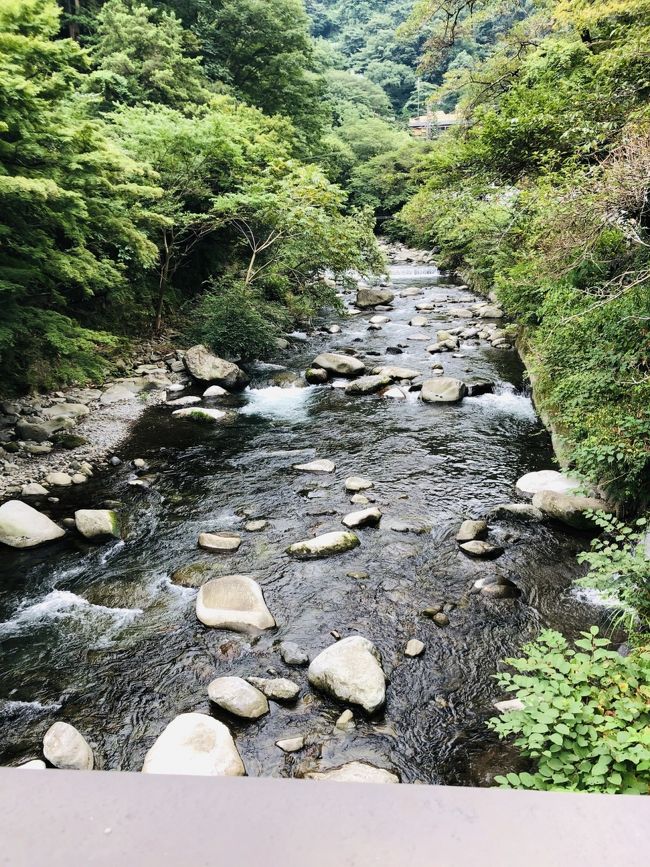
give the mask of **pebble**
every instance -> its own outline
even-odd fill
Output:
[[[309,657],[306,651],[302,649],[299,645],[294,642],[288,641],[283,641],[279,647],[280,656],[287,665],[303,666],[309,663]]]
[[[263,519],[251,521],[245,524],[245,530],[249,532],[259,532],[265,529],[268,525],[268,521]]]
[[[425,644],[421,641],[417,639],[410,639],[407,644],[404,652],[406,656],[412,657],[416,657],[422,654],[425,648]]]
[[[122,463],[121,459],[118,456],[114,455],[108,460],[110,464],[115,467],[118,466]]]
[[[449,620],[448,616],[444,613],[441,612],[434,615],[432,619],[438,626],[443,627],[449,625]]]
[[[335,724],[335,728],[342,731],[348,731],[355,728],[354,716],[352,711],[350,709],[346,709],[338,718]]]
[[[86,475],[82,473],[75,473],[71,478],[73,484],[77,485],[85,483],[89,480]]]
[[[136,468],[138,469],[142,469],[146,467],[146,463],[144,459],[140,458],[137,458],[132,461],[132,465]]]

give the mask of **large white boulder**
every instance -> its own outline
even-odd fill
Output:
[[[359,538],[352,531],[335,531],[292,544],[287,549],[287,553],[299,559],[315,559],[345,552],[351,550],[360,544]]]
[[[47,760],[56,767],[62,769],[92,770],[94,763],[93,753],[86,740],[76,728],[66,722],[58,721],[47,730],[43,740],[43,752]]]
[[[76,510],[74,517],[77,530],[87,539],[92,539],[113,537],[119,539],[121,536],[117,512],[107,509],[93,510],[89,509]]]
[[[50,519],[22,501],[12,500],[0,505],[0,542],[15,548],[29,548],[60,538],[65,535],[65,531]]]
[[[234,676],[226,676],[214,679],[208,686],[208,695],[211,701],[224,709],[237,716],[248,719],[257,719],[270,711],[266,696],[256,687],[242,678]]]
[[[308,779],[341,782],[387,784],[396,784],[400,782],[396,774],[385,769],[379,768],[365,762],[353,761],[336,768],[329,769],[322,771],[311,771],[304,774],[304,778]]]
[[[207,582],[200,587],[196,603],[196,613],[199,620],[207,626],[229,629],[240,632],[262,630],[274,627],[275,621],[265,603],[261,588],[251,577],[243,575],[233,575],[214,579]]]
[[[243,776],[246,772],[244,766],[229,730],[225,725],[205,714],[199,713],[186,713],[178,716],[167,726],[146,754],[142,773],[217,776]]]
[[[248,383],[248,376],[235,364],[220,358],[211,353],[204,345],[196,345],[187,350],[184,357],[185,366],[191,375],[198,380],[217,384],[227,388],[242,388]]]
[[[322,353],[313,362],[313,367],[321,368],[327,371],[328,373],[346,377],[351,377],[358,376],[364,373],[366,369],[365,364],[355,357],[347,355],[332,353]]]
[[[579,479],[573,478],[563,473],[552,470],[543,470],[541,471],[528,473],[518,479],[516,483],[516,489],[518,493],[524,496],[532,497],[537,493],[541,491],[553,491],[561,494],[574,492],[581,487],[581,483]]]
[[[440,378],[427,380],[423,383],[420,395],[422,401],[434,403],[448,403],[459,402],[465,395],[467,390],[465,384],[461,381],[457,379],[448,377],[438,377]]]
[[[385,703],[385,677],[381,664],[380,654],[372,642],[361,636],[352,636],[341,640],[322,651],[311,663],[308,670],[308,679],[313,686],[324,691],[343,702],[361,705],[369,714],[377,710]]]

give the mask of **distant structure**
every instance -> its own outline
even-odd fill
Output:
[[[431,139],[437,136],[462,122],[457,113],[446,113],[442,111],[436,111],[409,119],[409,130],[414,137],[419,138]]]

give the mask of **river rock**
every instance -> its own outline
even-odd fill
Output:
[[[300,687],[294,682],[286,678],[271,678],[249,677],[245,679],[265,695],[269,699],[276,701],[292,701],[297,697],[300,691]]]
[[[29,770],[43,770],[47,767],[44,761],[37,759],[26,762],[18,767],[18,769]]]
[[[364,287],[357,290],[356,305],[359,309],[366,309],[375,307],[379,305],[388,305],[392,303],[395,297],[393,292],[388,289],[377,289],[368,287]]]
[[[191,588],[198,588],[214,575],[215,568],[213,563],[202,561],[184,565],[173,572],[170,579],[172,583],[181,586]]]
[[[544,490],[534,494],[532,502],[533,507],[539,509],[545,516],[561,522],[573,528],[580,530],[597,530],[596,523],[584,513],[589,510],[597,511],[601,510],[610,511],[608,506],[597,498],[560,493],[549,490]]]
[[[504,520],[511,520],[524,522],[531,521],[541,521],[544,517],[542,512],[531,504],[515,503],[508,503],[495,506],[487,515],[492,518]]]
[[[16,500],[10,500],[0,506],[0,542],[14,548],[30,548],[65,536],[65,530],[60,527],[48,517],[22,501]]]
[[[485,319],[500,319],[504,317],[504,311],[499,307],[492,305],[486,305],[479,310],[479,314],[480,318]]]
[[[90,411],[86,405],[82,404],[69,403],[65,402],[41,410],[41,415],[48,420],[64,420],[71,419],[74,421],[89,415]]]
[[[391,381],[412,380],[420,376],[419,371],[405,367],[395,366],[384,366],[376,369],[374,372],[379,375],[387,376]]]
[[[309,657],[306,651],[296,643],[291,641],[283,641],[279,646],[279,650],[281,657],[286,664],[292,666],[300,666],[309,664]]]
[[[337,642],[324,650],[311,662],[308,672],[309,683],[344,702],[360,705],[369,713],[373,713],[385,703],[385,676],[380,663],[380,654],[372,642],[361,636],[351,636]]]
[[[201,397],[195,396],[187,396],[183,397],[170,400],[166,401],[167,406],[179,407],[196,405],[201,403]]]
[[[48,496],[50,491],[42,485],[37,483],[30,483],[22,486],[21,495],[25,497],[31,497]]]
[[[356,728],[353,712],[349,709],[346,709],[338,718],[334,727],[340,731],[348,732]]]
[[[304,774],[304,778],[308,779],[341,782],[383,784],[399,784],[399,778],[395,773],[372,765],[365,762],[353,761],[336,768],[327,769],[322,771],[309,771]]]
[[[434,403],[451,403],[461,401],[466,392],[466,388],[463,382],[457,379],[446,377],[439,377],[441,378],[427,380],[423,383],[420,398],[423,402]]]
[[[94,760],[92,750],[85,739],[76,728],[66,722],[58,721],[47,730],[43,740],[43,753],[46,759],[57,768],[63,769],[92,770],[94,765]]]
[[[282,739],[276,741],[276,746],[284,752],[289,753],[296,752],[304,748],[305,742],[305,737],[301,735],[290,738]]]
[[[336,466],[334,462],[328,459],[318,459],[311,462],[303,464],[297,464],[293,466],[293,469],[301,472],[324,473],[331,473],[336,470]]]
[[[370,324],[377,325],[381,325],[390,322],[390,317],[383,315],[374,315],[369,320]]]
[[[110,386],[104,390],[100,399],[100,404],[105,406],[124,401],[136,400],[136,393],[122,385],[117,384]]]
[[[484,539],[487,534],[488,528],[487,523],[483,520],[464,520],[455,538],[457,542],[461,543],[480,539]]]
[[[505,713],[513,711],[520,711],[525,709],[524,703],[518,699],[511,699],[495,702],[493,706],[500,713]]]
[[[233,575],[210,580],[200,587],[196,602],[196,613],[199,620],[206,626],[228,629],[240,632],[262,630],[274,627],[275,621],[265,603],[261,588],[251,577],[243,575]]]
[[[382,515],[381,511],[376,507],[371,507],[366,509],[350,513],[342,519],[342,523],[347,527],[351,529],[367,527],[376,527],[379,525]]]
[[[537,493],[541,491],[552,491],[563,494],[573,492],[580,488],[582,484],[579,479],[573,478],[563,473],[552,470],[544,470],[526,474],[518,479],[516,486],[517,493],[524,496],[532,497]]]
[[[459,548],[465,553],[472,557],[487,559],[495,559],[503,554],[503,548],[496,546],[484,541],[477,540],[473,540],[464,543],[460,543]]]
[[[68,473],[62,472],[52,472],[47,475],[45,480],[48,485],[63,487],[67,487],[72,485],[72,478]]]
[[[211,353],[205,346],[200,344],[192,347],[185,352],[184,361],[185,365],[190,374],[197,380],[216,384],[228,389],[237,389],[245,387],[249,381],[247,375],[235,364],[220,358]]]
[[[363,477],[356,476],[352,476],[345,479],[345,489],[349,492],[357,492],[373,488],[374,484],[371,480]]]
[[[406,656],[411,657],[416,657],[420,655],[424,652],[425,648],[425,644],[421,641],[417,639],[410,639],[407,643],[406,647],[404,652]]]
[[[269,522],[265,519],[255,519],[257,520],[250,521],[245,524],[244,529],[248,532],[260,532],[267,528]]]
[[[354,396],[360,396],[374,393],[389,385],[391,381],[389,377],[382,374],[375,375],[363,376],[348,384],[345,388],[345,393]]]
[[[215,553],[229,553],[237,551],[241,544],[241,538],[237,533],[224,532],[222,533],[201,533],[198,537],[198,546],[203,549]]]
[[[70,420],[45,420],[38,418],[33,418],[29,419],[20,419],[16,425],[16,433],[19,438],[23,440],[32,441],[36,443],[43,443],[52,439],[55,433],[74,427],[74,422]]]
[[[142,773],[218,776],[244,776],[245,769],[230,732],[226,726],[206,714],[198,713],[185,713],[178,716],[166,727],[146,754]]]
[[[229,392],[221,386],[217,385],[210,386],[203,392],[202,397],[205,399],[211,399],[228,396]]]
[[[325,557],[346,552],[358,546],[360,541],[354,532],[335,531],[293,544],[286,549],[287,553],[299,559],[308,559]]]
[[[305,373],[305,379],[310,384],[325,384],[328,380],[328,374],[327,370],[319,368],[308,368]]]
[[[189,407],[173,411],[172,416],[180,418],[185,418],[204,423],[215,423],[225,418],[227,413],[223,411],[214,409],[199,407]]]
[[[323,369],[329,373],[345,377],[353,377],[358,376],[364,373],[366,369],[365,364],[355,357],[347,355],[332,353],[324,353],[317,356],[313,363],[314,367]]]
[[[486,380],[482,380],[467,385],[468,396],[473,397],[479,396],[485,394],[489,394],[494,392],[494,383]]]
[[[409,325],[413,327],[426,327],[429,323],[428,317],[421,315],[416,315],[409,321]]]
[[[117,538],[121,537],[119,522],[117,512],[106,509],[93,510],[89,509],[76,510],[74,517],[77,530],[87,539],[99,539],[111,537]]]
[[[253,685],[240,677],[227,676],[214,679],[208,686],[208,695],[211,700],[220,707],[237,716],[247,719],[257,719],[270,711],[266,696]]]

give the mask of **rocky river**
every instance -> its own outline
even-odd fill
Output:
[[[257,776],[306,776],[357,761],[388,771],[403,782],[486,785],[516,759],[484,726],[501,696],[493,678],[502,661],[548,625],[571,635],[602,618],[605,611],[571,587],[586,537],[542,517],[514,487],[524,474],[553,468],[552,446],[526,390],[522,366],[495,309],[432,268],[394,265],[388,303],[355,309],[355,292],[346,293],[347,313],[328,317],[312,334],[290,334],[290,346],[272,362],[251,366],[249,387],[193,403],[219,411],[214,425],[176,414],[180,405],[150,405],[114,452],[122,462],[56,494],[59,502],[38,504],[60,525],[77,510],[109,507],[119,513],[120,537],[97,545],[73,530],[49,545],[22,550],[2,546],[0,557],[0,764],[17,764],[42,757],[43,734],[59,719],[74,725],[90,745],[97,769],[138,770],[162,730],[180,714],[205,713],[227,725],[242,763],[233,772]],[[386,674],[385,703],[337,699],[305,662],[357,635],[372,642],[365,662]],[[212,578],[245,575],[257,582],[272,620],[245,631],[206,626],[196,617],[197,588]],[[230,680],[207,686],[223,677],[289,679],[296,687],[256,683],[267,695],[246,718],[228,711]],[[314,358],[330,352],[363,363],[364,381],[314,372]],[[359,542],[321,558],[289,547],[332,532],[353,534]],[[486,519],[487,530],[475,527],[480,549],[462,549],[455,536],[466,519]],[[464,384],[455,401],[427,400],[443,378]],[[188,382],[186,390],[169,393],[169,400],[203,395],[206,383]],[[347,514],[369,513],[345,522]]]

